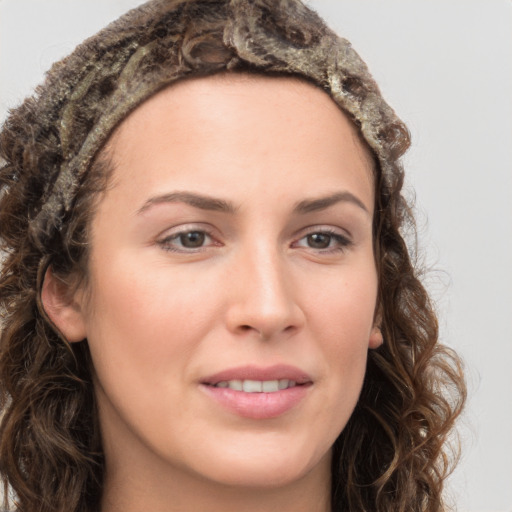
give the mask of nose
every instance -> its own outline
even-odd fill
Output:
[[[299,330],[304,325],[305,315],[299,304],[297,294],[292,277],[285,260],[285,256],[281,256],[278,252],[263,251],[255,252],[251,254],[240,257],[232,268],[230,288],[230,301],[227,311],[227,321],[228,329],[235,334],[252,333],[257,334],[262,339],[269,340],[284,334],[291,334]]]

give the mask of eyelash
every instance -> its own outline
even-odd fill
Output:
[[[219,243],[214,243],[193,248],[189,248],[182,246],[182,248],[178,248],[172,245],[173,242],[181,240],[183,242],[182,236],[193,234],[199,234],[214,241],[212,233],[204,229],[187,229],[168,236],[157,242],[166,251],[185,254],[198,253],[208,249],[211,245],[215,246],[222,245]],[[323,235],[329,237],[329,246],[333,240],[337,243],[335,247],[316,249],[320,254],[328,254],[332,253],[343,252],[354,243],[348,238],[331,229],[317,229],[306,234],[292,244],[292,246],[304,247],[315,250],[315,248],[304,246],[296,245],[301,241],[313,235]]]
[[[196,233],[204,236],[213,240],[213,234],[207,230],[203,229],[188,229],[175,233],[166,237],[157,243],[165,250],[172,252],[189,254],[190,253],[196,253],[204,251],[208,246],[202,246],[195,248],[189,248],[182,246],[184,248],[177,248],[171,245],[172,241],[180,240],[184,236],[188,234]],[[214,245],[219,245],[218,243]]]
[[[339,233],[332,229],[325,229],[320,229],[314,230],[306,234],[298,240],[295,244],[313,235],[325,235],[330,237],[329,244],[334,240],[336,243],[335,247],[331,247],[323,249],[316,249],[322,254],[327,254],[332,253],[343,252],[354,243],[347,237]]]

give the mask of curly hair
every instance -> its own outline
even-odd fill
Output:
[[[6,494],[13,489],[18,509],[24,512],[90,512],[99,508],[102,491],[104,459],[91,373],[92,366],[87,341],[69,344],[47,318],[39,298],[42,280],[49,265],[61,280],[87,275],[88,231],[96,203],[106,187],[111,169],[101,150],[114,129],[135,108],[159,90],[179,80],[218,73],[249,73],[303,78],[325,91],[353,121],[375,159],[374,247],[379,279],[378,306],[382,320],[383,346],[369,352],[365,380],[356,409],[333,446],[332,507],[334,511],[439,512],[443,510],[442,485],[454,462],[447,440],[466,397],[462,366],[457,354],[439,343],[436,315],[420,279],[422,270],[413,263],[403,233],[414,227],[414,216],[402,194],[403,170],[400,158],[410,145],[408,130],[385,101],[366,67],[349,43],[332,32],[315,12],[297,0],[153,0],[133,10],[78,47],[70,56],[54,65],[35,94],[11,113],[0,133],[0,242],[5,258],[0,275],[0,311],[2,318],[0,345],[0,467]]]

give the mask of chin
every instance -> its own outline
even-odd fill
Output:
[[[205,475],[210,480],[222,485],[231,487],[261,489],[267,489],[282,488],[292,484],[306,475],[309,471],[303,468],[274,466],[271,460],[264,465],[258,465],[246,463],[221,469],[218,467],[209,475]]]
[[[317,454],[311,448],[299,449],[288,446],[284,443],[278,443],[278,447],[271,444],[254,443],[242,449],[234,445],[224,449],[222,453],[206,457],[199,470],[203,477],[222,485],[246,488],[278,488],[293,484],[312,472],[315,471],[322,475],[324,479],[330,475],[331,461],[331,449],[324,453]]]

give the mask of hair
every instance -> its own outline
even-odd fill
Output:
[[[0,276],[0,311],[2,318],[0,345],[0,468],[6,495],[12,489],[19,512],[90,512],[99,508],[102,492],[104,459],[91,373],[92,366],[87,341],[69,344],[46,317],[39,296],[45,270],[50,266],[61,280],[87,275],[88,231],[96,204],[107,184],[111,169],[103,148],[113,130],[131,111],[155,93],[178,80],[221,73],[252,73],[303,78],[324,90],[354,122],[375,160],[374,249],[379,278],[378,306],[384,345],[368,354],[367,369],[361,395],[350,420],[333,445],[332,502],[333,511],[439,512],[446,509],[442,497],[443,483],[456,459],[447,441],[465,400],[465,386],[458,355],[438,342],[438,326],[434,309],[420,280],[423,269],[413,263],[404,237],[414,226],[414,215],[402,194],[403,170],[400,158],[411,143],[407,129],[385,101],[362,60],[345,40],[333,33],[316,13],[297,0],[153,0],[131,11],[77,48],[70,56],[53,66],[42,86],[7,118],[0,135],[0,243],[5,257]]]

